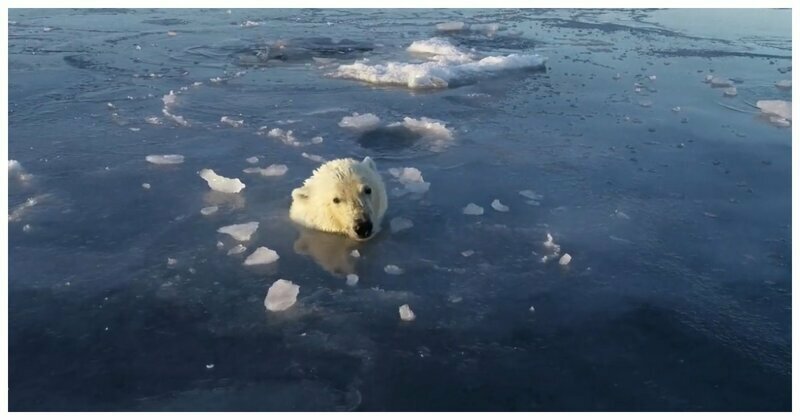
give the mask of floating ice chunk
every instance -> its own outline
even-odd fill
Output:
[[[167,34],[169,36],[177,36],[177,32],[173,31],[168,31]]]
[[[422,117],[419,119],[405,117],[403,122],[390,124],[390,127],[400,125],[421,136],[435,139],[448,140],[453,140],[453,130],[447,127],[443,121]]]
[[[478,60],[470,54],[463,52],[442,39],[435,38],[424,41],[416,41],[409,48],[411,52],[433,53],[429,61],[422,63],[389,62],[384,64],[369,65],[365,60],[347,65],[341,65],[329,76],[367,82],[373,84],[405,86],[412,89],[447,88],[452,81],[467,77],[486,76],[505,70],[533,68],[543,68],[546,59],[537,55],[526,55],[512,54],[505,56],[491,56]]]
[[[258,247],[252,254],[247,257],[243,264],[248,266],[253,265],[258,265],[269,264],[273,263],[279,259],[279,256],[276,251],[273,250],[266,247]]]
[[[162,96],[162,101],[164,105],[165,108],[171,107],[177,104],[177,95],[173,92],[175,91],[170,90],[169,94]]]
[[[565,266],[569,264],[571,262],[572,258],[570,254],[566,253],[562,255],[562,256],[559,260],[559,264],[563,266]]]
[[[416,317],[414,313],[411,309],[408,304],[405,304],[399,307],[399,313],[401,320],[406,321],[413,321]]]
[[[547,239],[543,244],[545,247],[553,249],[560,248],[559,245],[554,242],[554,239],[550,233],[546,234]]]
[[[281,164],[273,164],[265,168],[247,168],[242,171],[245,173],[258,173],[263,176],[281,176],[285,174],[288,170],[288,166]]]
[[[253,233],[257,230],[259,226],[259,222],[247,222],[249,223],[229,225],[222,227],[217,230],[218,233],[227,234],[234,238],[236,240],[242,242],[249,241]]]
[[[179,164],[184,162],[184,156],[177,154],[168,154],[166,155],[150,155],[146,156],[146,160],[151,163],[160,165],[169,164]]]
[[[217,76],[217,77],[210,78],[209,81],[211,81],[213,83],[221,83],[224,79],[221,77]]]
[[[213,369],[215,365],[213,364],[207,364],[205,365],[206,369]]]
[[[464,250],[466,251],[462,251],[461,254],[462,256],[467,257],[471,256],[475,253],[474,252],[473,250]]]
[[[248,158],[247,157],[246,162],[247,162],[251,164],[255,164],[259,162],[259,158],[255,156],[253,156]]]
[[[712,77],[709,81],[712,87],[732,87],[735,83],[731,80],[723,77]]]
[[[319,144],[323,142],[324,140],[322,136],[316,136],[311,139],[311,143],[314,144]]]
[[[209,207],[205,207],[200,210],[200,213],[205,216],[211,215],[217,212],[219,208],[218,206],[207,206]]]
[[[161,119],[159,117],[155,116],[145,117],[145,122],[146,122],[153,125],[161,125],[162,123]]]
[[[396,233],[409,228],[413,227],[413,222],[406,218],[400,217],[396,217],[390,220],[390,229],[392,233]]]
[[[12,159],[8,160],[8,170],[9,174],[12,174],[19,173],[23,172],[23,169],[20,163],[16,160],[10,160]]]
[[[428,191],[431,183],[425,182],[420,170],[412,167],[406,167],[404,168],[390,168],[389,173],[400,181],[408,192],[422,194]]]
[[[238,193],[245,188],[245,184],[241,182],[238,178],[227,178],[219,175],[210,169],[204,169],[199,172],[200,177],[206,181],[211,189],[217,191],[227,193]]]
[[[782,118],[774,116],[770,116],[772,117],[769,117],[769,121],[777,126],[782,127],[789,127],[791,126],[791,122],[789,120]]]
[[[620,73],[616,73],[612,78],[615,80],[617,80],[621,79],[621,75]]]
[[[714,77],[713,75],[706,75],[703,81],[705,83],[710,83],[711,81]]]
[[[658,78],[657,77],[656,75],[651,75],[647,77],[650,79],[648,80],[654,81]]]
[[[463,214],[468,215],[478,216],[484,214],[484,209],[480,206],[477,205],[473,203],[469,203],[466,207],[463,208]]]
[[[460,22],[457,21],[453,22],[448,22],[440,23],[436,25],[436,31],[447,32],[461,31],[468,28],[467,24]]]
[[[346,285],[351,287],[356,286],[359,280],[359,276],[355,274],[348,274],[346,277]]]
[[[230,117],[226,116],[222,116],[220,120],[221,123],[227,124],[231,126],[231,127],[238,128],[242,127],[244,123],[244,120],[236,120]]]
[[[524,197],[528,198],[532,200],[540,200],[544,197],[542,195],[538,194],[531,190],[521,190],[523,191],[519,191],[519,194]]]
[[[792,104],[790,101],[778,100],[761,100],[756,102],[756,106],[760,109],[762,113],[775,116],[787,120],[791,121],[792,117],[791,114],[792,108]]]
[[[151,187],[152,186],[148,183],[143,183],[142,186],[142,188],[149,190]]]
[[[498,200],[500,199],[495,199],[491,204],[492,208],[500,212],[507,212],[511,209],[509,207],[503,204]]]
[[[647,108],[652,107],[653,103],[653,101],[649,100],[642,100],[640,101],[639,102],[639,106]]]
[[[358,250],[355,250],[351,251],[350,255],[355,258],[359,258],[360,256],[360,254]]]
[[[46,195],[39,195],[41,196],[31,197],[21,204],[17,206],[9,213],[8,220],[11,221],[19,221],[27,210],[32,207],[40,203],[42,199],[46,197]]]
[[[241,24],[240,25],[240,26],[245,27],[252,27],[259,26],[262,24],[259,22],[247,20]]]
[[[279,279],[272,284],[268,290],[264,303],[267,310],[272,311],[282,311],[287,309],[294,305],[297,299],[299,292],[299,285],[295,285],[290,281],[282,279]]]
[[[185,127],[189,127],[190,125],[188,121],[180,115],[172,114],[167,107],[166,107],[162,109],[162,113],[163,115],[177,124]]]
[[[320,155],[310,154],[304,152],[300,154],[302,155],[301,156],[305,158],[315,162],[322,163],[326,162],[327,160],[321,156]]]
[[[616,211],[615,209],[613,216],[623,219],[630,220],[630,217],[625,213],[617,209]]]
[[[227,253],[227,255],[235,255],[240,254],[246,251],[247,249],[244,245],[240,244],[237,244],[237,245],[231,248]]]
[[[338,124],[341,127],[363,132],[366,131],[370,131],[375,129],[380,125],[381,121],[376,115],[369,113],[363,114],[353,113],[352,116],[344,116]]]
[[[776,81],[775,86],[779,89],[785,90],[789,90],[792,88],[792,84],[791,80],[781,80],[777,82]]]
[[[384,267],[384,271],[388,274],[396,275],[403,274],[404,270],[395,265],[387,265]]]
[[[274,128],[267,133],[267,136],[278,139],[285,144],[297,147],[303,144],[293,135],[293,131],[291,130],[286,131],[282,129],[278,128]]]
[[[728,88],[723,91],[723,95],[727,97],[732,97],[737,96],[738,92],[736,88],[737,87],[732,87]]]
[[[22,227],[22,231],[27,233],[28,231],[29,233],[32,228],[30,224],[26,224]]]
[[[535,312],[535,310],[534,306],[530,306],[529,308],[529,312]]]
[[[167,261],[168,266],[175,267],[173,266],[177,265],[177,259],[173,258],[168,258]]]
[[[676,106],[671,109],[673,113],[679,113],[681,111],[681,107],[680,106]]]

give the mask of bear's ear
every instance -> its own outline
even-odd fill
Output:
[[[372,169],[372,170],[377,171],[376,165],[374,161],[370,158],[372,157],[366,156],[362,162]]]
[[[303,186],[295,189],[292,192],[292,196],[293,200],[298,201],[304,200],[308,199],[309,196],[307,187]]]

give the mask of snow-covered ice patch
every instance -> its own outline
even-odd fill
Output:
[[[463,214],[468,215],[476,216],[483,215],[484,211],[483,207],[476,205],[478,204],[472,203],[470,203],[462,209]]]
[[[507,212],[511,209],[509,207],[503,204],[498,200],[500,199],[495,199],[491,204],[492,208],[499,212]]]
[[[380,125],[381,121],[380,118],[375,115],[370,113],[360,114],[354,112],[351,116],[344,116],[338,124],[341,127],[351,129],[357,131],[368,131],[376,129]]]
[[[413,321],[416,317],[414,313],[411,309],[408,304],[405,304],[399,307],[399,315],[402,321]]]
[[[387,265],[384,267],[384,271],[388,274],[396,275],[403,274],[404,271],[396,265],[393,265],[389,264],[391,265]]]
[[[276,251],[263,246],[257,248],[253,253],[246,258],[243,264],[247,266],[253,265],[257,265],[270,264],[276,262],[280,258]]]
[[[184,162],[184,156],[177,154],[167,154],[165,155],[150,155],[146,156],[146,161],[155,164],[160,165],[175,164],[179,164]]]
[[[247,223],[230,225],[219,228],[216,232],[229,235],[236,240],[242,242],[251,240],[250,239],[254,232],[255,233],[259,226],[259,222],[249,222]]]
[[[238,178],[227,178],[219,175],[210,169],[204,169],[199,172],[200,177],[206,181],[212,190],[227,193],[238,193],[245,188],[245,184],[241,182]]]
[[[396,233],[413,227],[413,222],[406,218],[400,217],[396,217],[390,220],[390,229],[392,233]]]
[[[538,55],[510,54],[506,56],[490,56],[478,59],[472,54],[462,51],[445,40],[436,38],[423,41],[415,41],[408,49],[414,53],[425,53],[429,61],[421,63],[392,62],[370,65],[368,60],[357,61],[352,64],[340,65],[330,76],[338,78],[357,80],[380,85],[397,85],[415,89],[446,88],[454,81],[474,77],[485,77],[500,71],[543,68],[547,59]]]
[[[287,309],[294,305],[297,299],[299,292],[299,285],[295,285],[290,281],[282,279],[279,279],[272,284],[268,290],[264,303],[267,310],[272,311],[282,311]]]

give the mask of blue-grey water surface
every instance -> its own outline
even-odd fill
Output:
[[[789,410],[791,406],[791,131],[760,114],[754,103],[766,99],[791,100],[791,90],[776,88],[776,81],[791,79],[791,13],[787,10],[157,10],[11,10],[9,14],[9,157],[22,165],[9,179],[9,410]],[[325,158],[373,156],[390,190],[390,205],[380,236],[355,245],[339,237],[300,232],[288,220],[290,193],[318,164],[301,153]],[[372,64],[421,60],[404,51],[412,42],[439,37],[480,57],[530,53],[547,57],[546,68],[490,72],[452,81],[447,88],[420,90],[332,77],[338,66],[366,59]],[[267,312],[263,304],[268,287],[281,277],[301,286],[297,303],[285,312]],[[454,135],[444,146],[419,133],[386,127],[405,118],[442,120]],[[196,173],[206,167],[247,184],[240,194],[214,193]],[[431,187],[425,194],[405,194],[389,168],[417,167]],[[251,221],[261,222],[243,254],[227,255],[236,242],[217,228]],[[352,112],[379,116],[383,127],[360,134],[337,125]],[[267,266],[246,267],[242,260],[260,245],[276,250],[281,259]],[[555,259],[542,263],[548,232],[572,261],[563,266]],[[275,178],[241,172],[245,167],[287,164],[287,174]],[[733,98],[704,82],[708,74],[732,79],[738,92]],[[274,128],[289,130],[305,144],[297,148],[263,134]],[[184,163],[155,166],[144,159],[150,154],[182,154]],[[173,90],[178,100],[169,110],[187,121],[186,127],[164,116],[162,98]],[[410,219],[414,227],[393,233],[388,222],[398,216]],[[401,322],[397,307],[409,303],[417,319]],[[442,22],[465,22],[463,31],[436,31]],[[465,215],[461,210],[471,202],[485,208],[482,216]],[[240,128],[219,121],[222,116],[244,121]],[[390,263],[404,270],[399,276],[384,272]],[[360,276],[356,286],[346,285],[347,272]],[[506,213],[491,207],[495,198],[510,208]],[[216,205],[217,213],[203,216],[199,209]]]

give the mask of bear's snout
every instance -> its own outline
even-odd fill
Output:
[[[354,230],[359,239],[365,239],[369,237],[372,233],[373,229],[373,225],[371,221],[366,218],[362,218],[364,219],[359,219],[355,221]]]

